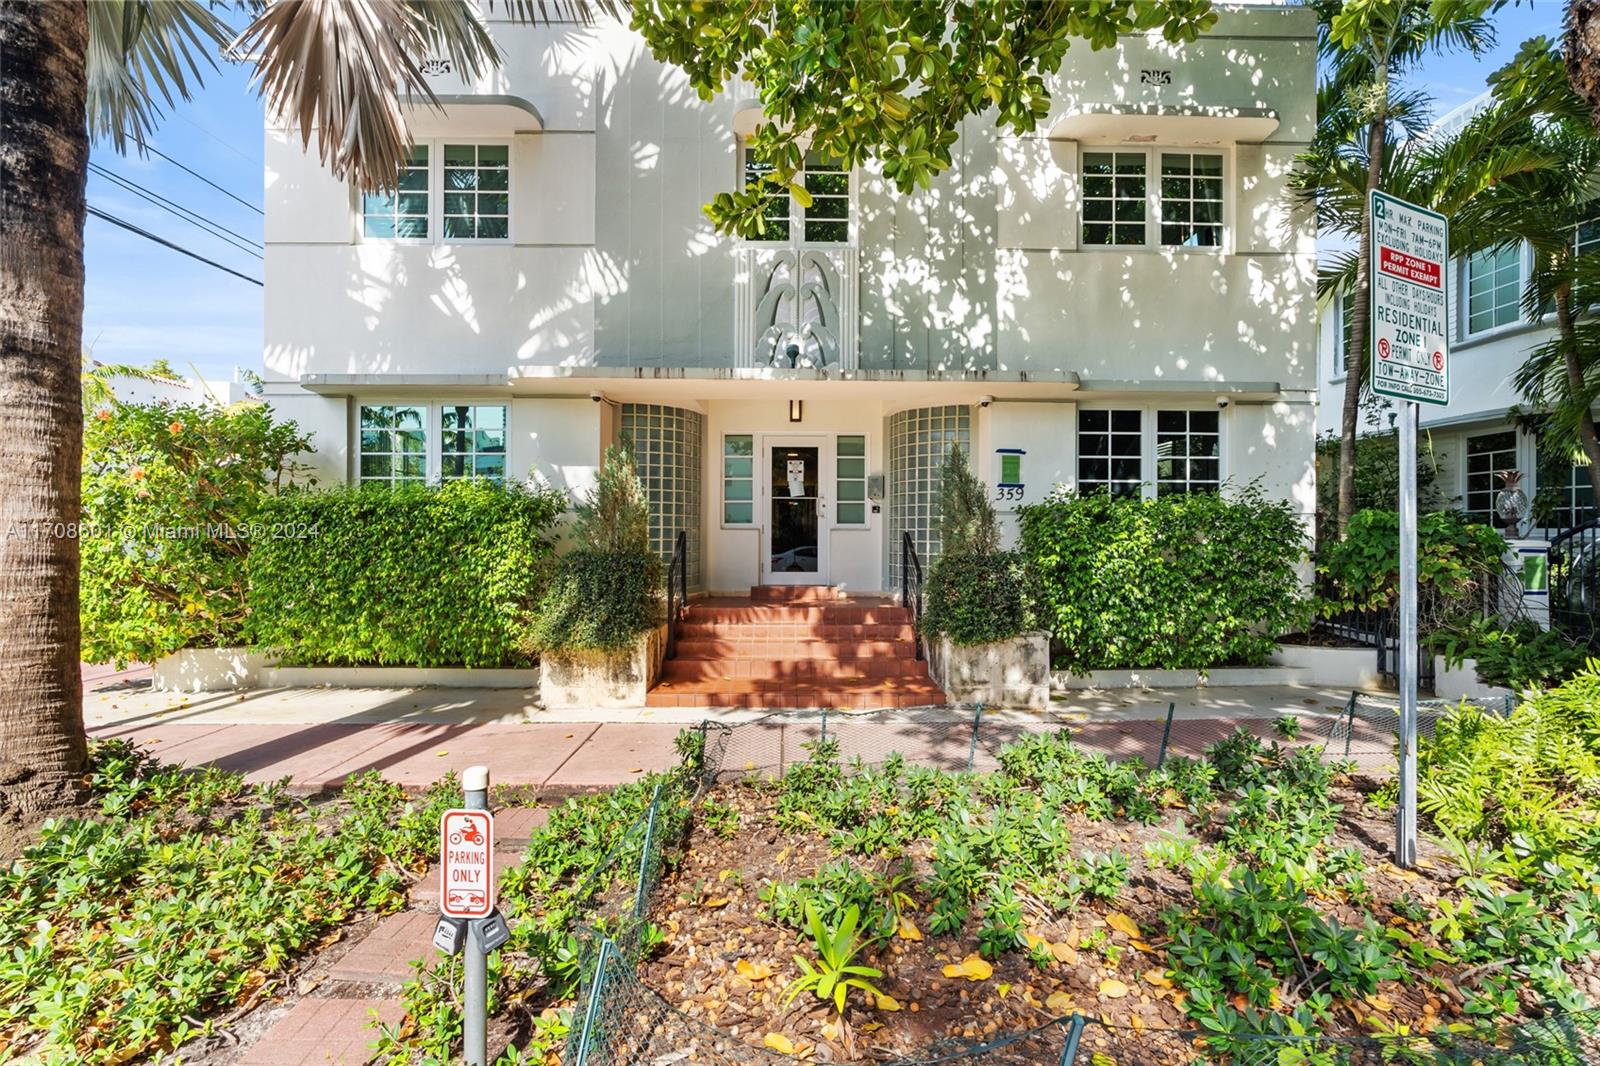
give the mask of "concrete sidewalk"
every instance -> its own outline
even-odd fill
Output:
[[[85,718],[91,736],[121,738],[149,748],[163,760],[190,765],[211,764],[244,774],[252,783],[288,777],[293,788],[310,792],[335,787],[351,774],[374,768],[401,785],[421,786],[473,764],[489,765],[498,784],[532,786],[551,794],[608,787],[675,764],[674,738],[682,729],[707,719],[731,726],[763,720],[761,728],[737,731],[729,765],[778,769],[804,754],[801,745],[819,732],[815,713],[773,717],[766,712],[635,709],[556,713],[538,707],[535,693],[516,689],[274,689],[187,695],[153,691],[138,669],[86,677]],[[1172,751],[1191,755],[1243,722],[1264,736],[1281,715],[1328,716],[1342,709],[1348,692],[1288,686],[1067,692],[1047,712],[987,711],[974,747],[969,706],[897,712],[834,712],[830,732],[843,739],[847,753],[870,757],[898,749],[912,759],[943,764],[964,763],[970,749],[990,753],[1022,732],[1071,726],[1081,743],[1120,758],[1138,755],[1154,762],[1169,702],[1175,705]]]

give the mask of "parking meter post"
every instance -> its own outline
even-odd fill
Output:
[[[468,920],[464,950],[464,990],[463,1054],[466,1066],[487,1066],[487,954],[483,938],[483,919]],[[463,773],[464,807],[470,810],[488,810],[488,767],[472,766]]]

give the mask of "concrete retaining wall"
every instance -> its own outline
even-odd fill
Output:
[[[487,688],[534,688],[539,684],[539,668],[491,668],[372,666],[348,667],[308,666],[304,667],[268,667],[261,670],[259,687],[409,688],[420,687]]]
[[[207,649],[197,648],[180,650],[153,664],[153,686],[156,690],[182,692],[231,691],[257,687],[260,672],[265,666],[266,657],[245,647]]]
[[[664,624],[640,637],[631,651],[610,655],[543,655],[540,682],[541,704],[548,709],[641,707],[645,704],[645,695],[660,675],[665,652],[667,628]]]
[[[928,653],[930,675],[945,691],[950,701],[958,703],[982,702],[987,706],[1043,709],[1048,706],[1051,680],[1048,633],[1033,631],[1005,641],[971,646],[958,646],[944,636],[929,640]]]

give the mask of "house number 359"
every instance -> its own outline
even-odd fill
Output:
[[[996,488],[996,500],[1001,501],[1017,501],[1024,498],[1024,487],[1020,485],[1003,485]]]

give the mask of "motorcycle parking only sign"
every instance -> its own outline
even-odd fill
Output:
[[[1448,310],[1445,277],[1448,246],[1448,223],[1445,217],[1374,190],[1369,203],[1371,230],[1370,379],[1373,392],[1393,398],[1443,406],[1449,402]]]
[[[487,810],[450,809],[441,816],[441,871],[440,902],[441,912],[448,917],[470,919],[487,917],[493,908],[492,856],[493,852],[493,817]]]

